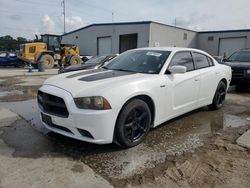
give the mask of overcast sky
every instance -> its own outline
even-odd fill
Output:
[[[112,12],[114,12],[113,22],[136,21],[155,21],[167,24],[174,25],[195,30],[199,31],[204,30],[244,29],[250,29],[250,0],[66,0],[66,32],[94,23],[112,22]],[[35,34],[50,33],[55,33],[62,34],[63,30],[63,25],[61,0],[0,0],[0,36],[8,34],[16,37],[21,36],[33,39]]]

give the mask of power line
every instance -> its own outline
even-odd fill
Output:
[[[56,3],[52,1],[53,2],[49,1],[50,2],[45,1],[39,2],[41,1],[34,1],[24,0],[26,1],[20,0],[14,0],[20,3],[32,5],[36,4],[36,5],[51,6],[57,6],[61,3],[60,2]]]
[[[9,13],[10,14],[17,13],[15,14],[21,13],[23,16],[23,14],[30,15],[35,15],[42,16],[46,14],[47,14],[53,17],[61,17],[59,15],[57,16],[58,15],[53,12],[54,13],[43,13],[33,12],[19,11],[18,12],[15,10],[10,10],[12,9],[6,10],[0,8],[0,14],[5,13]]]

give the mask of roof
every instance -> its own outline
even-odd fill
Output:
[[[224,30],[210,31],[201,31],[197,33],[199,33],[203,34],[210,33],[224,33],[239,32],[250,32],[250,29],[240,29],[236,30]]]
[[[170,51],[174,52],[181,51],[191,51],[198,52],[209,55],[207,53],[201,50],[193,48],[177,47],[142,47],[144,48],[131,49],[134,50],[149,50],[164,51]]]
[[[41,36],[62,36],[59,34],[53,34],[48,33],[44,34],[41,34]]]
[[[96,26],[109,26],[126,25],[137,25],[150,24],[152,23],[161,25],[174,28],[180,29],[188,31],[195,32],[203,34],[210,33],[222,33],[239,32],[250,32],[250,29],[246,29],[232,30],[227,30],[209,31],[196,31],[180,27],[171,25],[165,24],[159,22],[151,21],[138,21],[136,22],[126,22],[108,23],[99,23],[91,24],[87,26],[83,27],[80,28],[64,34],[61,36],[64,36],[81,30]]]
[[[109,26],[126,25],[137,25],[150,24],[152,23],[161,25],[171,27],[180,29],[189,31],[193,32],[197,32],[196,31],[187,29],[185,28],[178,27],[171,25],[169,25],[153,21],[139,21],[137,22],[125,22],[109,23],[99,23],[91,24],[87,26],[83,27],[80,28],[64,34],[61,36],[64,36],[81,30],[96,26]]]

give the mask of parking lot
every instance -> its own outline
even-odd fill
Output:
[[[133,148],[124,150],[114,145],[95,145],[64,137],[48,131],[41,123],[37,112],[36,95],[37,90],[45,79],[57,73],[56,68],[42,73],[35,72],[29,73],[22,69],[0,69],[0,76],[0,159],[0,187],[46,187],[50,186],[71,187],[157,187],[232,187],[236,186],[249,187],[250,171],[250,161],[249,150],[236,144],[236,140],[250,128],[250,97],[249,90],[237,91],[232,87],[228,93],[225,106],[219,111],[211,111],[204,107],[165,123],[151,131],[143,143]]]

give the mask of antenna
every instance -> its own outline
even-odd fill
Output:
[[[112,24],[114,21],[114,12],[112,12]]]

